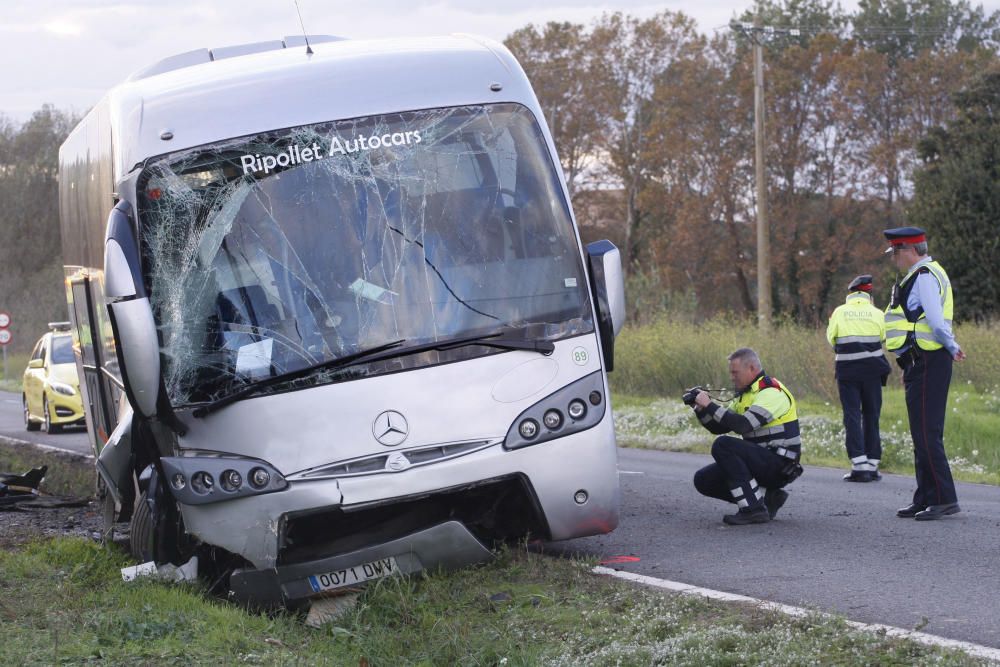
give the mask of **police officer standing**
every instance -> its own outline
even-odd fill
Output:
[[[897,516],[921,521],[938,519],[961,511],[943,443],[944,420],[953,362],[967,358],[952,333],[953,295],[951,285],[945,270],[927,254],[927,245],[925,231],[914,226],[884,230],[891,247],[885,253],[891,253],[898,269],[905,274],[893,288],[892,298],[885,315],[886,347],[897,355],[897,362],[902,367],[909,424],[914,447],[917,488],[911,504],[897,511]]]
[[[827,338],[835,351],[835,375],[838,385],[846,437],[846,450],[851,462],[851,471],[843,477],[846,482],[870,482],[880,478],[878,471],[882,451],[879,427],[879,420],[882,402],[882,390],[891,369],[882,348],[885,337],[884,313],[872,304],[872,275],[863,275],[855,278],[849,285],[846,302],[835,309],[830,318],[827,330]]]
[[[743,439],[721,434],[713,443],[711,453],[715,462],[697,471],[694,477],[694,486],[704,495],[736,504],[739,509],[735,514],[723,516],[723,522],[732,525],[765,523],[772,520],[789,495],[782,488],[803,472],[799,464],[801,444],[795,399],[785,386],[764,374],[758,355],[750,348],[740,348],[728,356],[730,375],[739,394],[732,409],[715,404],[707,392],[693,389],[685,395],[685,402],[692,406],[702,425],[714,434],[739,433]]]

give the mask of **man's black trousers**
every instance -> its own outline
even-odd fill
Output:
[[[951,355],[946,349],[933,351],[924,351],[902,357],[904,369],[903,377],[910,430],[914,445],[917,488],[913,497],[913,503],[923,506],[957,503],[957,495],[944,447],[943,436],[948,394],[952,372],[953,360]]]
[[[760,446],[732,436],[722,435],[714,441],[711,452],[715,462],[697,471],[694,477],[694,484],[697,490],[704,495],[737,504],[741,507],[755,508],[761,505],[765,489],[773,489],[785,486],[787,478],[782,472],[790,460]]]
[[[849,458],[853,460],[863,455],[870,459],[881,460],[882,452],[879,423],[882,401],[882,384],[880,374],[868,378],[852,380],[837,380],[843,412],[843,420],[846,436],[846,449]]]

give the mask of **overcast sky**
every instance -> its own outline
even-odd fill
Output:
[[[44,103],[81,112],[93,105],[108,90],[133,72],[164,57],[189,50],[273,39],[301,32],[292,0],[0,0],[0,113],[22,122]],[[643,18],[665,9],[685,12],[696,20],[702,33],[724,28],[732,16],[753,5],[752,0],[667,0],[658,4],[643,0],[370,0],[298,0],[308,32],[315,34],[332,34],[355,38],[471,32],[499,40],[521,26],[557,20],[588,24],[606,11],[621,11]],[[987,0],[983,3],[989,12],[1000,6],[1000,0]],[[856,0],[841,0],[842,6],[853,11]]]

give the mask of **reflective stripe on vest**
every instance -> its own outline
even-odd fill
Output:
[[[788,458],[797,459],[800,451],[801,439],[795,399],[783,384],[772,379],[778,389],[786,395],[790,403],[790,408],[783,414],[741,436],[747,441],[767,448]],[[760,387],[764,382],[763,377],[758,377],[739,397],[733,409],[738,414],[745,414],[752,406],[761,390],[772,387],[766,386]]]
[[[904,307],[919,271],[926,267],[928,271],[936,280],[938,285],[943,317],[946,323],[950,325],[953,317],[953,294],[950,281],[944,269],[935,261],[931,261],[908,273],[899,283],[900,303],[888,309],[885,316],[886,330],[886,346],[890,351],[902,348],[909,337],[913,338],[920,349],[930,351],[942,349],[943,345],[937,341],[922,309],[916,320],[908,320]]]

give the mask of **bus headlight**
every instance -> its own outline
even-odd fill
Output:
[[[518,431],[522,437],[528,440],[533,439],[538,434],[539,428],[538,423],[531,419],[526,419],[520,423]]]
[[[265,469],[258,467],[251,470],[250,482],[253,487],[259,489],[266,487],[270,480],[270,475]]]
[[[569,404],[567,410],[570,417],[575,420],[582,419],[585,415],[587,410],[586,405],[582,400],[574,399]]]
[[[550,430],[557,430],[562,425],[563,419],[562,414],[557,410],[551,409],[546,411],[543,417],[543,424]]]
[[[606,401],[601,400],[604,387],[603,371],[596,371],[565,386],[540,400],[522,412],[509,427],[503,446],[507,450],[536,445],[592,428],[602,421],[606,412],[605,407]],[[588,399],[594,407],[587,405]]]
[[[191,489],[196,493],[203,495],[211,493],[214,486],[214,479],[212,475],[203,471],[197,471],[191,478]]]
[[[243,478],[239,472],[233,469],[229,469],[224,471],[221,477],[221,484],[223,489],[229,492],[235,492],[242,486]]]
[[[160,457],[165,476],[169,480],[172,494],[179,502],[190,505],[197,505],[230,500],[243,497],[281,491],[290,486],[284,477],[272,466],[260,460],[218,455],[201,455],[197,456]]]

